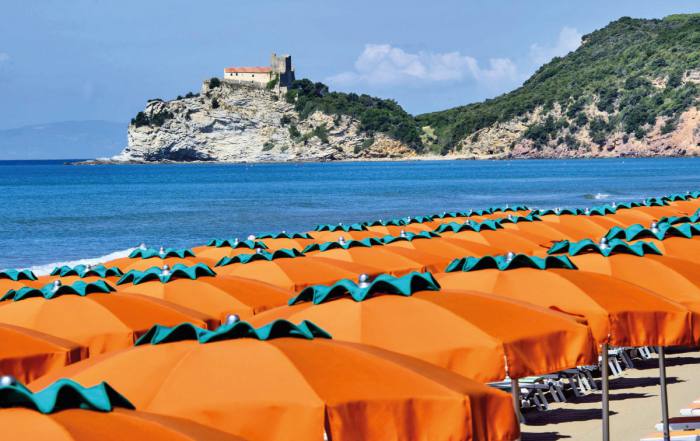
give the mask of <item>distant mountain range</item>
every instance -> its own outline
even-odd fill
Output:
[[[114,156],[126,145],[127,128],[129,124],[106,121],[93,120],[91,121],[72,121],[33,125],[10,129],[0,130],[0,160],[49,159],[77,159]]]

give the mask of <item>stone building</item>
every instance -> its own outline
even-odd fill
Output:
[[[278,78],[278,87],[283,88],[288,88],[295,79],[295,74],[290,55],[284,55],[278,56],[273,52],[270,61],[270,66],[246,67],[228,67],[224,69],[224,80],[229,81],[258,85],[264,87],[273,79]]]

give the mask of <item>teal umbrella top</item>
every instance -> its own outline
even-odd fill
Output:
[[[695,224],[689,223],[674,225],[667,223],[653,223],[650,228],[645,227],[640,224],[635,224],[625,228],[619,227],[612,227],[605,236],[608,240],[615,239],[619,239],[629,241],[646,238],[650,238],[659,240],[663,240],[669,237],[677,237],[690,238],[700,234],[700,224]]]
[[[367,231],[367,226],[360,223],[346,224],[320,224],[315,226],[314,231],[328,231],[332,232],[339,231],[345,232],[354,231]]]
[[[117,281],[117,285],[131,283],[135,285],[154,280],[164,283],[183,278],[193,280],[203,277],[212,277],[217,274],[211,268],[202,263],[198,263],[192,266],[187,266],[183,264],[176,264],[171,268],[166,265],[159,267],[154,266],[144,271],[136,270],[132,270],[128,272]]]
[[[553,269],[569,269],[573,270],[577,269],[573,262],[566,256],[553,256],[541,257],[522,254],[510,253],[506,255],[475,257],[467,257],[453,260],[447,267],[445,272],[466,272],[487,269],[496,269],[500,271],[522,268],[531,268],[540,270]]]
[[[662,197],[653,197],[651,198],[647,198],[641,203],[645,206],[665,206],[669,205],[668,200],[667,200]]]
[[[434,231],[423,231],[419,233],[403,232],[398,236],[387,235],[380,239],[381,243],[386,244],[395,243],[393,242],[409,241],[434,238],[442,236]]]
[[[448,218],[463,217],[467,217],[471,215],[471,213],[464,211],[454,211],[450,212],[443,212],[432,217],[440,219]]]
[[[316,251],[326,251],[334,249],[348,249],[358,247],[368,247],[385,245],[382,241],[376,238],[366,238],[359,240],[342,240],[331,242],[327,242],[319,244],[315,243],[307,246],[303,249],[302,253],[306,253]]]
[[[238,263],[245,264],[262,260],[269,261],[286,258],[294,258],[304,256],[304,253],[294,248],[290,249],[280,249],[271,253],[263,250],[259,250],[253,254],[241,254],[234,256],[230,256],[224,257],[217,262],[215,266],[218,267]]]
[[[491,207],[489,211],[491,212],[489,213],[505,212],[524,211],[529,209],[526,205],[520,204],[522,205],[517,205],[511,206],[507,204],[506,205]]]
[[[257,239],[313,239],[308,233],[289,233],[285,231],[275,233],[264,233],[253,236]]]
[[[614,239],[610,240],[604,239],[600,242],[596,242],[590,239],[584,239],[577,242],[573,242],[566,240],[554,243],[546,253],[553,254],[565,253],[574,256],[586,253],[597,253],[607,257],[611,255],[623,253],[626,254],[632,254],[638,256],[642,256],[649,254],[662,255],[660,251],[652,242],[636,242],[631,244],[619,239]]]
[[[219,248],[225,247],[229,247],[235,249],[245,248],[252,249],[258,248],[267,249],[267,247],[264,242],[260,241],[250,240],[239,241],[239,238],[228,238],[226,239],[213,239],[208,242],[206,246],[211,246]]]
[[[546,209],[542,209],[534,210],[530,212],[540,216],[553,215],[559,216],[562,215],[577,215],[581,214],[584,210],[577,208],[562,208],[556,207],[558,208]]]
[[[155,345],[190,340],[195,340],[202,344],[211,343],[219,341],[246,338],[263,341],[280,338],[298,338],[310,340],[316,338],[331,339],[331,335],[313,323],[305,320],[296,325],[286,320],[280,319],[256,329],[246,321],[238,321],[224,324],[214,330],[205,329],[189,323],[184,323],[171,327],[155,325],[135,342],[135,346],[150,344]]]
[[[497,219],[495,221],[500,224],[504,224],[509,223],[516,224],[520,222],[529,222],[542,221],[541,217],[533,212],[531,212],[524,216],[515,216],[510,214],[506,217]]]
[[[0,270],[0,279],[9,279],[15,281],[26,280],[33,281],[38,280],[36,276],[31,270],[25,269],[21,270],[13,269],[6,269],[4,270]]]
[[[437,233],[471,231],[479,232],[483,230],[495,230],[503,228],[500,223],[494,220],[485,220],[481,222],[477,222],[472,220],[469,220],[463,223],[452,222],[440,225],[433,231]]]
[[[195,256],[191,249],[164,248],[162,247],[158,250],[151,248],[139,247],[130,253],[128,257],[131,258],[140,258],[142,259],[159,258],[163,259],[171,257],[177,257],[182,258]]]
[[[389,294],[405,296],[409,296],[419,291],[436,291],[440,290],[440,285],[430,273],[413,272],[401,277],[397,277],[386,274],[379,275],[370,282],[368,277],[361,276],[359,284],[347,279],[343,279],[331,285],[316,285],[305,288],[295,297],[291,299],[288,303],[292,305],[304,302],[311,302],[315,304],[324,303],[339,298],[350,298],[357,302],[368,299],[377,294]]]
[[[122,395],[116,391],[108,384],[103,382],[91,387],[85,387],[70,379],[60,379],[38,392],[33,392],[20,383],[10,377],[1,377],[0,382],[0,408],[26,408],[45,414],[49,414],[68,409],[82,409],[103,412],[110,412],[115,408],[135,409],[134,405]]]
[[[65,295],[75,295],[84,297],[89,294],[100,293],[109,293],[115,291],[113,287],[104,281],[100,280],[88,283],[81,281],[76,281],[70,285],[65,285],[61,284],[60,279],[48,284],[41,288],[23,287],[17,290],[11,289],[0,299],[0,301],[4,301],[8,300],[19,301],[30,298],[38,297],[50,300]]]
[[[700,208],[694,212],[695,213],[689,216],[665,216],[660,218],[657,223],[660,225],[665,223],[673,225],[681,223],[697,223],[700,219]]]
[[[95,265],[97,266],[79,264],[72,267],[66,265],[54,268],[50,275],[63,277],[76,276],[83,278],[92,276],[96,276],[102,278],[113,276],[119,277],[123,275],[122,271],[116,267],[112,267],[108,268],[103,265]]]

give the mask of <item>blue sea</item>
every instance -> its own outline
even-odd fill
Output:
[[[700,159],[677,159],[532,160],[518,161],[446,161],[229,165],[212,164],[93,166],[68,166],[62,161],[0,161],[0,268],[33,268],[43,273],[57,263],[121,256],[141,242],[154,246],[196,246],[212,238],[233,237],[269,231],[307,231],[319,223],[350,222],[427,214],[504,204],[524,203],[532,207],[579,206],[608,202],[631,200],[700,188]]]

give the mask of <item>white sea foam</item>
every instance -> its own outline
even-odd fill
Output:
[[[594,200],[598,200],[607,199],[611,197],[611,195],[610,194],[602,193],[597,193],[595,194],[588,194],[584,195],[585,200],[586,199]]]
[[[94,265],[125,257],[127,257],[136,248],[130,248],[125,250],[116,251],[100,257],[83,259],[68,261],[55,262],[47,264],[33,266],[28,268],[38,276],[50,274],[55,267],[65,266],[73,266],[81,264],[86,265],[90,264]]]

